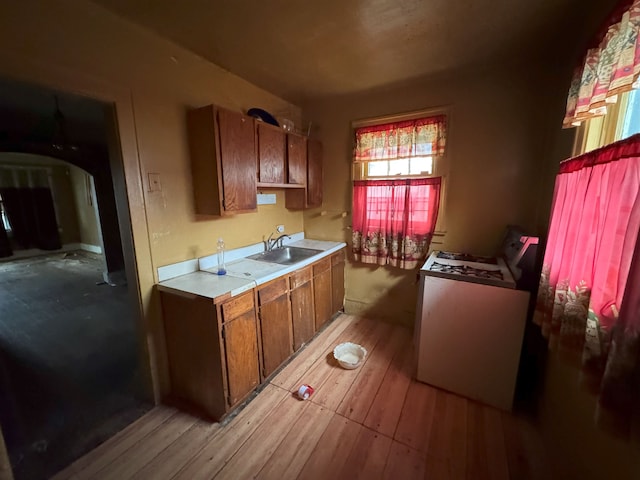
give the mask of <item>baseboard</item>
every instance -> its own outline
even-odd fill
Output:
[[[83,250],[94,253],[98,254],[102,254],[103,252],[100,246],[93,245],[85,243],[73,243],[64,245],[64,250]]]

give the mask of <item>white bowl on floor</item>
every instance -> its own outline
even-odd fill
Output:
[[[345,342],[336,346],[333,351],[334,357],[343,368],[348,369],[354,369],[360,366],[363,362],[367,354],[367,350],[360,345],[349,342]]]

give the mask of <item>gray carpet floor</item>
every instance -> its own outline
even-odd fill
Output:
[[[134,310],[125,286],[110,286],[102,282],[103,261],[99,255],[77,251],[0,263],[0,419],[16,480],[38,480],[47,478],[99,444],[150,409],[152,405],[144,400],[140,370]]]

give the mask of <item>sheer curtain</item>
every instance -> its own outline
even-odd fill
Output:
[[[406,269],[412,269],[420,265],[426,256],[435,227],[439,207],[441,178],[355,181],[353,193],[353,251],[355,260],[360,262],[381,265],[391,265]]]
[[[543,334],[549,339],[549,346],[582,365],[582,383],[594,392],[602,391],[603,406],[625,404],[617,399],[621,384],[632,379],[638,369],[638,340],[640,324],[637,319],[640,312],[628,310],[640,287],[640,281],[631,281],[630,272],[632,260],[637,253],[638,233],[640,229],[640,134],[564,162],[556,179],[553,208],[534,321],[541,325]],[[625,416],[628,412],[617,411],[614,415]],[[619,376],[620,364],[626,373]]]

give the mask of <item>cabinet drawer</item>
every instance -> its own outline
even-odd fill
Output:
[[[254,309],[254,298],[253,291],[249,291],[227,301],[221,305],[222,313],[222,321],[224,322],[232,320],[249,311]]]
[[[312,277],[312,270],[310,265],[301,269],[295,272],[290,275],[290,288],[293,289],[297,288],[310,281]]]
[[[338,252],[334,253],[331,257],[331,265],[333,266],[337,264],[341,263],[345,261],[345,250],[343,249]]]
[[[329,269],[331,265],[331,258],[328,257],[319,261],[313,265],[313,275],[315,276]]]
[[[259,304],[262,305],[274,300],[279,297],[286,293],[288,290],[287,280],[286,277],[282,277],[264,285],[259,288],[258,293]]]

